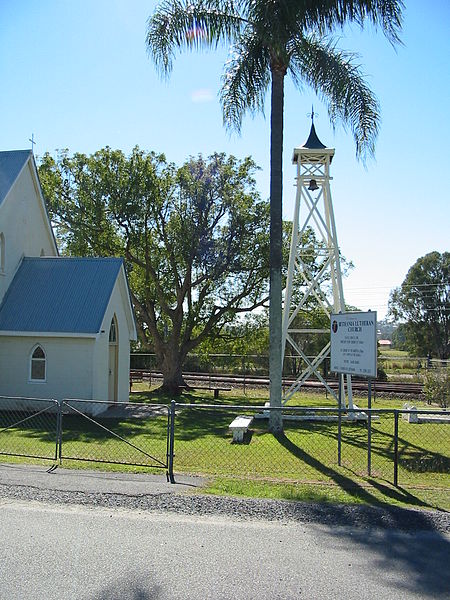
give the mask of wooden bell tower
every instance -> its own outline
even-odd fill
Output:
[[[326,147],[319,139],[314,128],[314,112],[312,112],[312,123],[309,137],[303,145],[294,149],[293,162],[297,167],[295,207],[292,228],[288,274],[284,299],[282,348],[287,361],[291,359],[296,366],[295,382],[284,393],[284,404],[309,378],[316,378],[323,383],[329,393],[339,401],[338,394],[326,382],[326,367],[330,353],[330,315],[345,310],[339,249],[330,188],[330,166],[336,150]],[[323,339],[323,347],[312,355],[307,352],[308,342],[313,334]],[[344,376],[340,374],[341,406],[346,406]],[[348,408],[353,408],[350,376],[347,377]],[[314,326],[309,317],[313,309],[322,326]]]

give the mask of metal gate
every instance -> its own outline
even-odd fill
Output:
[[[85,461],[161,469],[168,469],[168,450],[170,410],[168,406],[131,403],[114,403],[67,399],[62,402],[60,407],[61,423],[59,428],[58,455],[60,461],[64,460]]]
[[[54,400],[17,397],[0,397],[0,455],[34,458],[57,461],[57,453],[59,410],[58,402]]]

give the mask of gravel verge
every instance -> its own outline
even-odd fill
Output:
[[[24,485],[12,485],[0,483],[0,498],[56,504],[85,506],[160,512],[166,511],[183,515],[212,516],[222,515],[237,520],[249,520],[253,519],[284,522],[315,523],[336,527],[345,526],[367,529],[371,528],[394,529],[405,532],[430,531],[450,533],[450,513],[444,512],[401,508],[393,506],[376,506],[341,504],[315,503],[215,496],[209,495],[165,492],[148,494],[109,493],[47,489]]]

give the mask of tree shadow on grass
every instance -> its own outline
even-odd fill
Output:
[[[177,412],[175,424],[175,436],[176,440],[185,441],[191,441],[209,436],[216,436],[222,438],[229,437],[229,431],[228,427],[230,423],[238,413],[238,411],[231,412],[229,411],[220,411],[213,409],[183,409]]]
[[[406,470],[412,473],[450,473],[450,457],[442,453],[431,450],[404,438],[398,437],[398,452],[399,464]],[[394,457],[394,434],[387,432],[372,424],[371,430],[372,434],[371,443],[372,456],[386,459],[393,463]],[[367,423],[355,423],[342,424],[342,442],[343,454],[345,450],[345,446],[349,446],[359,450],[367,450],[368,439],[367,432]],[[317,423],[312,424],[308,423],[301,427],[302,435],[315,434],[338,440],[338,434],[336,426]]]
[[[361,500],[368,504],[386,507],[389,511],[391,507],[354,480],[337,471],[331,467],[326,465],[309,454],[291,441],[284,432],[274,437],[282,446],[297,458],[336,483],[339,487],[356,500]],[[397,499],[404,502],[408,502],[417,506],[435,508],[418,498],[406,492],[402,493],[380,483],[376,484],[374,480],[368,480],[376,489],[389,497]]]
[[[399,486],[398,487],[394,487],[387,482],[383,483],[372,478],[368,478],[368,483],[388,498],[400,502],[413,506],[416,506],[424,508],[431,508],[446,513],[447,511],[429,503],[425,502],[407,490]]]

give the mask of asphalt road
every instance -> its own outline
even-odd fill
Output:
[[[279,518],[251,513],[252,503],[231,503],[232,511],[206,513],[189,492],[197,483],[189,480],[176,492],[161,479],[149,486],[149,478],[61,472],[57,478],[38,469],[0,467],[0,600],[73,600],[172,600],[244,598],[250,600],[324,599],[367,600],[450,598],[450,533],[429,526],[427,520],[419,521],[424,526],[399,529],[392,526],[371,526],[363,519],[355,518],[353,526],[339,524],[339,512],[330,510],[335,522],[324,525],[319,518],[311,519],[312,512],[299,506],[294,519],[282,511]],[[154,503],[155,498],[164,498],[164,507]],[[276,511],[284,503],[274,503]]]

